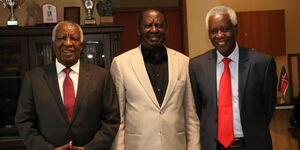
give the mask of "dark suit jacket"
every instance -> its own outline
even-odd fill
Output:
[[[59,88],[55,64],[51,64],[46,66],[35,69],[25,74],[21,91],[19,101],[16,117],[16,124],[19,129],[20,136],[24,138],[24,142],[28,150],[51,150],[55,147],[61,146],[72,140],[74,146],[83,146],[88,150],[108,150],[119,127],[119,111],[115,89],[109,72],[95,65],[82,61],[81,60],[77,94],[74,109],[73,119],[69,121],[66,116]]]
[[[277,82],[276,65],[272,57],[261,53],[240,47],[239,50],[239,80],[238,86],[241,123],[244,135],[246,147],[247,150],[272,150],[272,143],[269,129],[269,125],[276,103],[276,88]],[[217,135],[217,92],[216,69],[216,60],[217,56],[215,48],[205,53],[190,60],[190,76],[198,115],[200,119],[200,133],[202,150],[215,150],[217,143],[216,137]]]

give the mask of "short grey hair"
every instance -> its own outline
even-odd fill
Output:
[[[230,18],[230,20],[233,26],[236,26],[237,24],[237,18],[236,13],[232,8],[224,6],[217,6],[215,7],[210,10],[209,11],[206,16],[206,28],[209,29],[209,17],[212,16],[218,15],[221,14],[228,14]]]
[[[60,26],[62,24],[64,24],[69,23],[74,25],[78,27],[79,28],[80,36],[80,42],[83,42],[84,38],[83,35],[83,31],[81,27],[81,26],[74,22],[70,21],[61,21],[63,22],[59,22],[54,28],[52,32],[52,42],[54,42],[56,38],[55,35],[56,37],[56,31],[59,25]]]

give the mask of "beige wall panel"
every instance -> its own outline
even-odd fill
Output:
[[[207,30],[205,26],[205,20],[206,14],[209,10],[211,8],[217,5],[219,5],[219,0],[187,0],[187,11],[188,29],[189,49],[189,56],[192,57],[196,56],[203,53],[212,48],[212,46],[208,38],[208,34]]]

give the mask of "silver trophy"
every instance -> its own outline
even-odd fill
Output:
[[[89,25],[93,24],[92,25],[96,24],[96,21],[93,17],[93,10],[95,5],[95,1],[93,0],[82,0],[83,3],[86,9],[87,16],[85,20],[84,19],[84,23],[85,25]]]
[[[0,0],[3,4],[4,8],[10,8],[10,16],[8,21],[7,22],[7,26],[18,26],[18,22],[15,16],[14,15],[14,8],[19,7],[20,7],[20,5],[26,0]]]

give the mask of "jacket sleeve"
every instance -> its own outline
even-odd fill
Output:
[[[125,107],[126,103],[125,92],[125,88],[123,84],[124,83],[121,70],[120,69],[116,60],[114,59],[111,66],[111,73],[115,84],[118,97],[120,112],[120,124],[118,132],[112,145],[111,150],[125,150],[125,140],[124,142],[125,134],[125,124],[124,120],[125,114]]]
[[[35,110],[34,98],[32,90],[33,89],[31,81],[32,81],[28,73],[26,73],[23,80],[22,85],[21,91],[19,97],[18,106],[15,119],[15,122],[18,128],[21,139],[22,138],[27,149],[34,150],[51,150],[55,147],[54,146],[45,140],[38,129],[38,117]]]
[[[263,91],[264,95],[264,107],[266,111],[266,115],[269,123],[270,123],[272,117],[276,104],[276,100],[277,92],[276,88],[278,80],[277,81],[276,65],[273,57],[272,56],[270,60],[269,58],[268,64],[265,71],[264,80],[264,87]]]
[[[186,129],[187,143],[187,150],[199,150],[201,149],[200,144],[200,124],[199,119],[197,115],[196,110],[194,98],[192,91],[188,70],[187,68],[187,82],[186,86],[184,102],[185,114]]]

